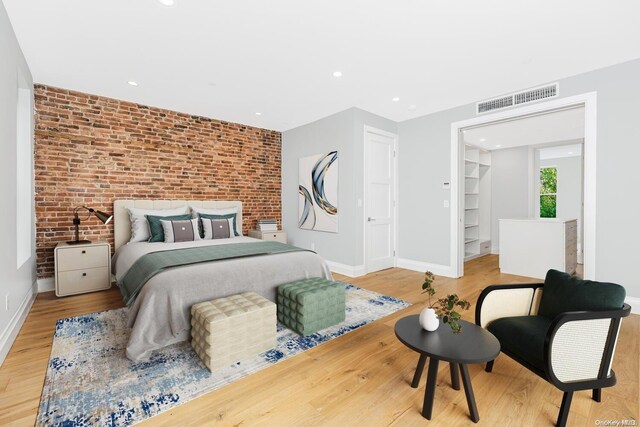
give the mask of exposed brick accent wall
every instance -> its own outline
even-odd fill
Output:
[[[72,213],[75,206],[84,205],[111,213],[115,199],[242,200],[245,234],[259,217],[276,217],[281,224],[281,133],[273,131],[155,108],[118,100],[40,85],[35,85],[35,192],[37,263],[38,278],[54,275],[53,252],[56,243],[73,239]],[[80,225],[81,238],[108,240],[113,245],[113,224],[104,225],[94,217]]]

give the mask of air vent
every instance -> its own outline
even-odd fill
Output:
[[[544,87],[538,88],[515,94],[514,97],[514,104],[516,105],[556,96],[558,89],[558,83],[552,85]]]
[[[509,96],[500,98],[478,103],[477,110],[478,113],[482,113],[494,110],[508,107],[513,105],[513,96]]]
[[[513,106],[527,103],[549,98],[557,97],[559,88],[558,83],[554,83],[554,84],[542,87],[535,88],[506,96],[477,103],[477,114],[480,114]]]

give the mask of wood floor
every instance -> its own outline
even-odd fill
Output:
[[[433,418],[431,423],[420,416],[425,384],[424,377],[418,389],[411,389],[410,384],[418,356],[395,339],[393,327],[398,318],[419,313],[426,299],[420,292],[423,274],[401,269],[391,269],[355,279],[336,277],[365,288],[412,302],[413,306],[375,322],[148,420],[147,425],[181,425],[306,426],[311,425],[334,426],[447,426],[472,425],[463,392],[450,388],[448,363],[440,363]],[[40,294],[4,364],[0,369],[0,425],[33,425],[41,393],[56,319],[121,307],[121,296],[115,288],[108,291],[58,299],[51,293]],[[554,426],[562,393],[502,354],[490,374],[483,371],[480,365],[469,366],[480,415],[480,426]],[[623,321],[614,363],[619,382],[615,387],[603,390],[602,403],[592,402],[589,391],[574,394],[568,426],[594,426],[598,420],[639,420],[639,384],[640,316],[632,315]],[[455,292],[475,303],[482,288],[490,284],[529,282],[533,280],[499,273],[496,256],[487,256],[467,263],[465,267],[466,277],[456,280],[439,277],[436,282],[440,293]],[[475,305],[462,318],[473,322]]]

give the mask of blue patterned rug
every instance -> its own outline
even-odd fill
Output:
[[[245,360],[212,373],[203,365],[187,342],[176,344],[154,352],[149,361],[135,362],[127,360],[124,351],[128,340],[127,309],[123,308],[59,320],[56,326],[49,363],[37,418],[36,425],[77,426],[99,425],[128,426],[185,403],[201,395],[221,387],[354,330],[375,320],[410,306],[408,302],[346,284],[346,321],[304,338],[278,324],[276,347],[251,359]]]

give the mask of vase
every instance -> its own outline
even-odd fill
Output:
[[[421,312],[419,318],[419,322],[421,326],[424,330],[431,331],[435,331],[439,326],[439,320],[436,314],[434,309],[429,307],[425,307]]]

